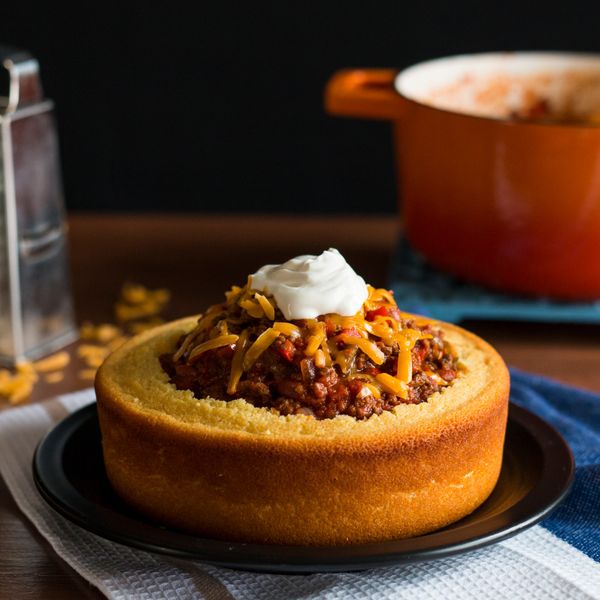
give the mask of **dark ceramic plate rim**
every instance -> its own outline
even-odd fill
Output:
[[[418,562],[456,555],[504,540],[535,524],[548,515],[566,496],[572,484],[574,473],[574,463],[570,449],[560,434],[545,421],[523,408],[510,403],[508,427],[520,427],[541,452],[543,463],[539,479],[524,497],[502,512],[478,521],[416,537],[385,542],[336,547],[317,547],[250,544],[203,538],[155,525],[140,516],[136,518],[94,502],[83,496],[67,477],[62,464],[63,453],[69,440],[80,428],[98,419],[95,404],[80,409],[63,420],[42,439],[33,457],[33,477],[41,496],[57,512],[82,528],[109,540],[143,550],[201,561],[218,566],[257,571],[297,573],[351,571],[402,563]]]

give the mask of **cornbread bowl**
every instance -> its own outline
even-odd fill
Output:
[[[451,385],[420,404],[407,404],[360,421],[346,415],[320,421],[308,415],[281,416],[266,408],[258,408],[243,400],[196,399],[190,390],[177,390],[159,364],[159,356],[172,351],[179,339],[196,325],[197,317],[189,317],[140,334],[113,353],[100,368],[95,382],[106,472],[115,490],[124,500],[156,522],[208,537],[238,541],[280,544],[339,545],[377,541],[418,535],[452,523],[476,509],[491,493],[500,472],[508,404],[509,376],[501,357],[485,341],[455,326],[436,322],[459,356],[464,371]]]

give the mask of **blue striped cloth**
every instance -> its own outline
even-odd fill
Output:
[[[566,439],[574,454],[576,465],[576,473],[574,485],[568,497],[551,516],[542,522],[542,526],[600,563],[600,395],[567,386],[539,376],[525,373],[511,369],[511,400],[537,414],[553,425]]]

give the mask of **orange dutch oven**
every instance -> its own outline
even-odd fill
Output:
[[[421,63],[399,72],[388,69],[341,70],[327,83],[326,108],[333,115],[386,119],[392,122],[403,219],[410,244],[433,265],[468,280],[506,291],[568,299],[600,299],[600,56],[557,53],[492,53],[444,58]]]

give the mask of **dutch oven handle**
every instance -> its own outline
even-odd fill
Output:
[[[325,108],[328,113],[339,116],[348,116],[379,119],[398,119],[403,111],[405,100],[394,90],[394,81],[398,72],[393,69],[352,69],[337,71],[330,79],[326,87],[325,96]]]

